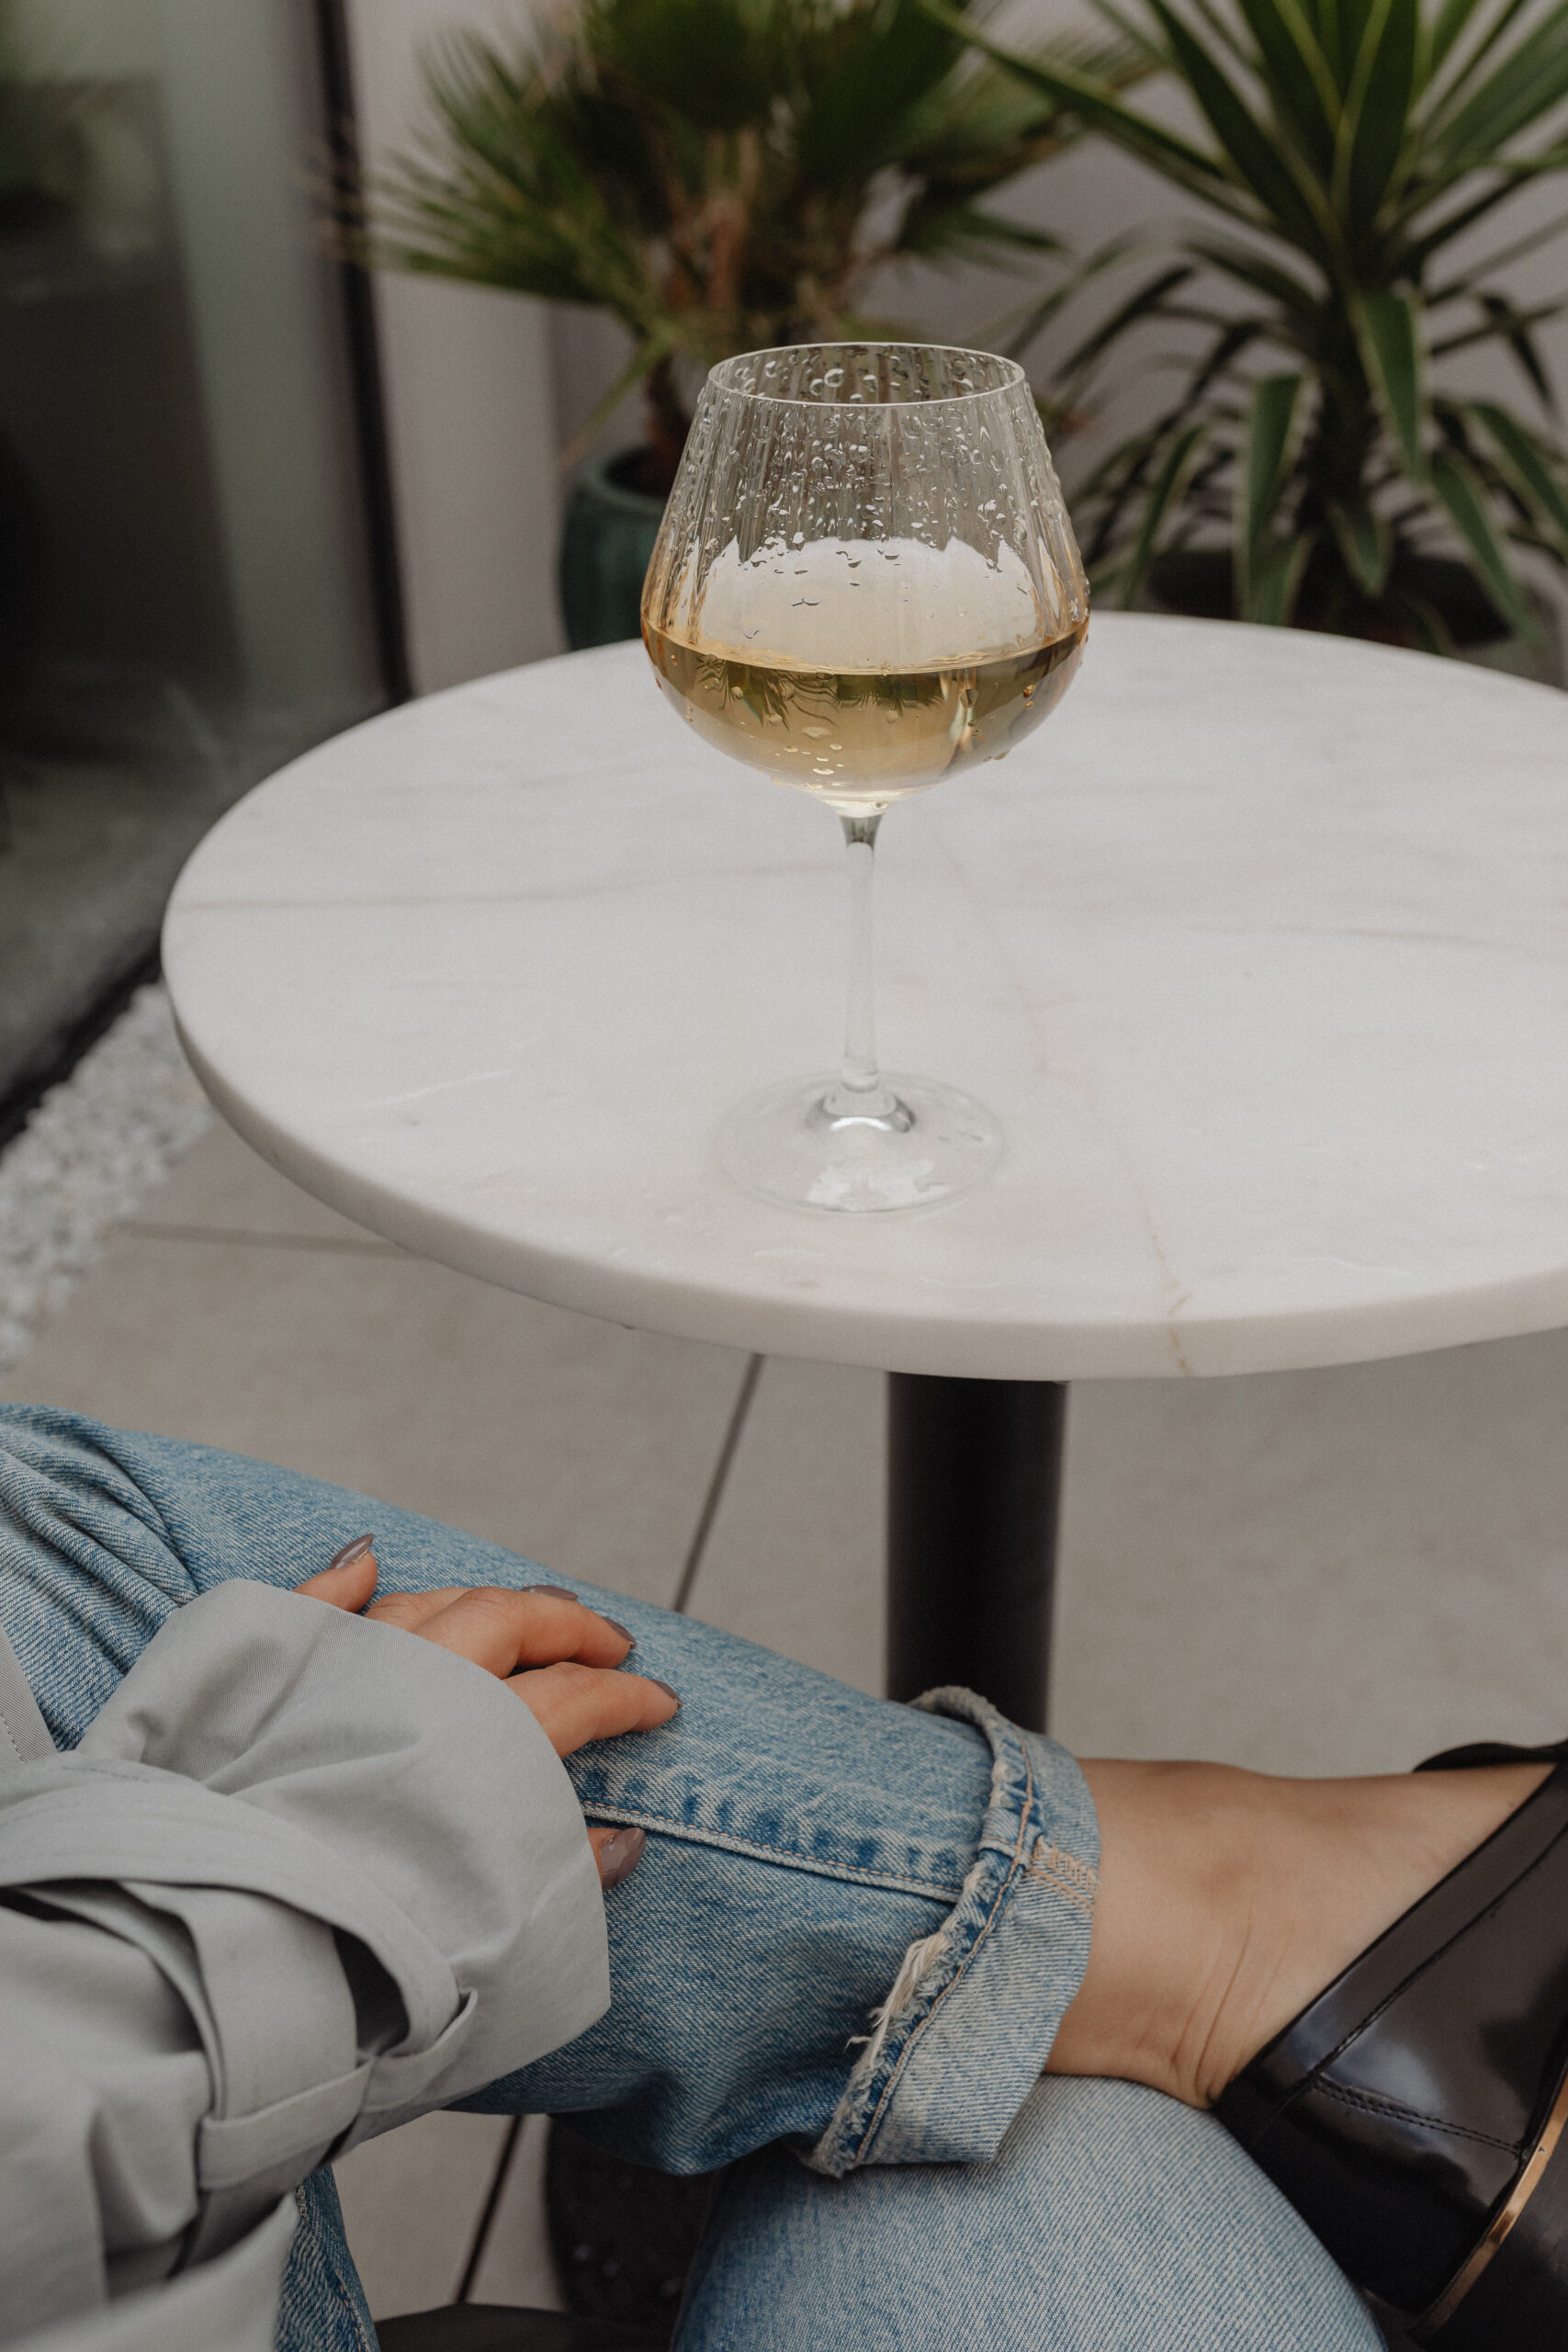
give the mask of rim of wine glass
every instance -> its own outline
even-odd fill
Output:
[[[780,405],[861,407],[866,409],[924,408],[993,398],[1016,389],[1027,379],[1020,362],[974,346],[930,345],[914,341],[840,340],[758,347],[715,363],[705,380],[727,394]],[[938,395],[916,401],[876,400],[829,403],[723,381],[726,371],[745,362],[793,351],[874,351],[945,354],[985,361],[1007,372],[999,382],[972,390]]]

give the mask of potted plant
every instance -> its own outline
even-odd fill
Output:
[[[1214,224],[1183,232],[1179,250],[1063,365],[1057,396],[1075,402],[1123,336],[1146,320],[1196,323],[1204,340],[1168,407],[1098,466],[1075,500],[1089,561],[1126,605],[1152,587],[1165,602],[1450,651],[1509,630],[1535,639],[1540,628],[1519,555],[1568,566],[1568,481],[1562,449],[1539,418],[1442,386],[1444,360],[1494,344],[1511,356],[1538,412],[1550,412],[1551,389],[1535,335],[1563,302],[1519,308],[1500,273],[1567,224],[1561,219],[1475,256],[1475,239],[1532,180],[1568,166],[1568,0],[1523,12],[1516,0],[1143,0],[1136,23],[1101,3],[1146,61],[1183,85],[1202,127],[1190,136],[1119,96],[1102,79],[1041,57],[1011,59],[1016,75],[1213,210]],[[931,0],[951,31],[961,20]]]
[[[511,48],[476,33],[446,43],[427,68],[433,120],[423,142],[372,191],[369,243],[375,261],[609,311],[634,337],[634,355],[582,436],[586,440],[635,383],[646,388],[645,443],[581,474],[568,512],[562,554],[563,605],[574,646],[636,634],[641,579],[686,434],[689,379],[734,351],[862,330],[858,303],[868,280],[888,262],[1053,250],[1056,241],[988,212],[979,199],[1061,143],[1071,117],[1056,96],[980,61],[967,44],[968,14],[940,26],[913,0],[586,0],[568,19],[545,21]],[[1067,66],[1114,87],[1124,47],[1060,51]]]

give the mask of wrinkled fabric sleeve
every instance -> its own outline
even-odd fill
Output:
[[[240,2254],[310,2169],[379,2131],[470,2092],[581,2033],[609,2005],[604,1920],[597,1876],[572,1784],[535,1718],[500,1681],[435,1645],[305,1598],[236,1579],[186,1606],[156,1636],[73,1752],[0,1770],[0,2344],[100,2312],[175,2275]]]
[[[297,2223],[296,2200],[285,2198],[231,2249],[162,2285],[130,2293],[102,2308],[28,2335],[17,2352],[276,2352],[275,2323],[283,2270]]]

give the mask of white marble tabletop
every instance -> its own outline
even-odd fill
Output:
[[[886,1062],[960,1084],[1000,1114],[1009,1148],[992,1181],[949,1206],[879,1218],[772,1208],[736,1188],[716,1161],[714,1132],[728,1106],[773,1079],[832,1062],[841,1019],[842,845],[826,811],[705,748],[662,704],[637,644],[549,662],[407,706],[321,747],[250,794],[197,848],[174,894],[164,967],[193,1063],[232,1125],[283,1171],[366,1227],[484,1279],[602,1317],[750,1349],[940,1374],[1040,1379],[1243,1373],[1393,1354],[1568,1323],[1568,702],[1552,691],[1429,658],[1305,634],[1101,613],[1062,709],[1011,757],[891,812],[878,851],[880,1029]]]

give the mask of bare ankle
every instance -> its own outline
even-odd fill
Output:
[[[1253,1775],[1213,1765],[1090,1759],[1082,1766],[1099,1811],[1101,1835],[1100,1879],[1089,1962],[1082,1988],[1063,2020],[1049,2064],[1053,2072],[1113,2075],[1142,2081],[1195,2106],[1211,2103],[1217,2028],[1264,1905],[1258,1873]]]
[[[1507,1767],[1476,1772],[1321,1781],[1279,1780],[1218,1766],[1089,1759],[1083,1767],[1101,1818],[1100,1884],[1089,1969],[1058,2033],[1050,2070],[1137,2079],[1194,2106],[1209,2106],[1248,2061],[1376,1937],[1499,1826],[1545,1776],[1545,1767]]]

